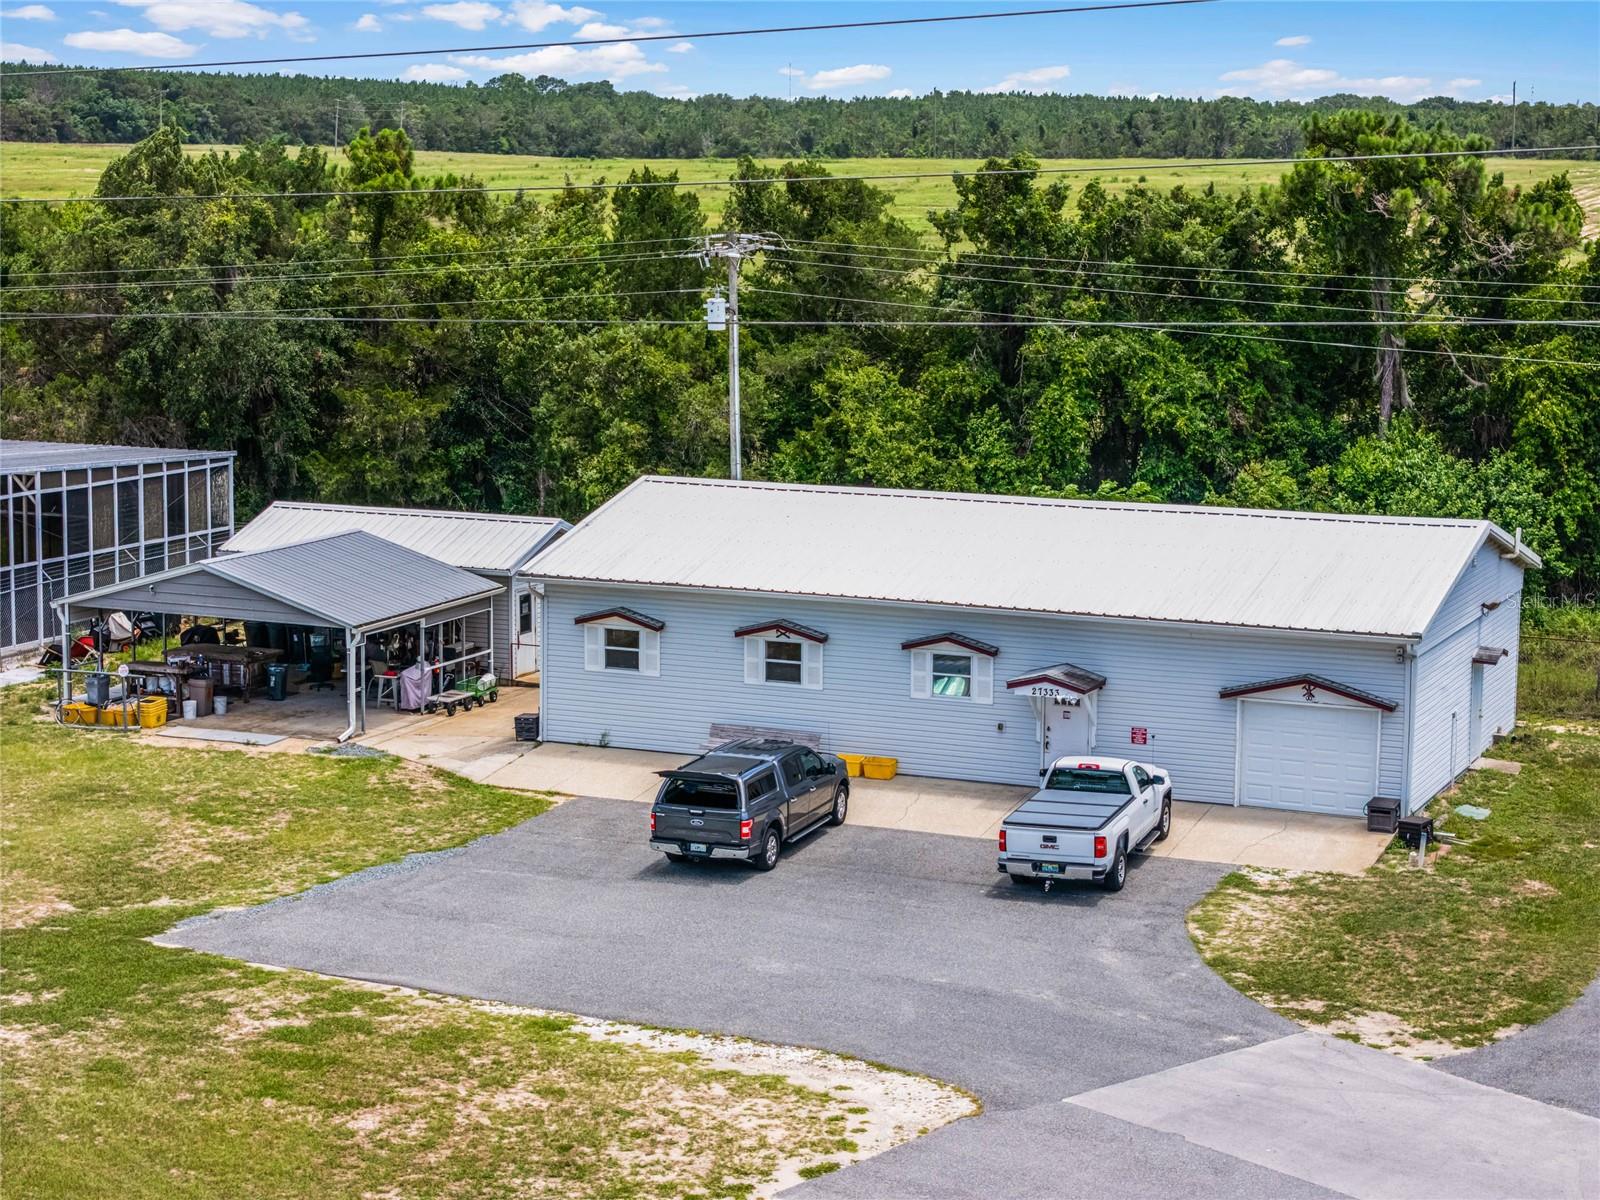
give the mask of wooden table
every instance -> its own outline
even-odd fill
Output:
[[[209,665],[212,678],[218,689],[236,690],[243,701],[248,702],[251,691],[264,686],[266,664],[280,659],[285,655],[282,649],[241,645],[213,645],[195,644],[168,649],[164,654],[169,664],[187,663],[203,657]]]

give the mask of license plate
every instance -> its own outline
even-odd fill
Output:
[[[1035,865],[1036,871],[1041,874],[1059,874],[1063,871],[1061,864],[1055,863],[1039,863]]]
[[[702,854],[707,852],[708,848],[707,844],[701,843],[689,843],[688,847],[689,853]]]

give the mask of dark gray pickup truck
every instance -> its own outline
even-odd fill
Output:
[[[659,772],[663,781],[650,813],[651,847],[661,851],[673,862],[712,858],[744,859],[760,870],[771,870],[779,861],[783,845],[825,824],[842,825],[847,814],[849,783],[842,760],[790,742],[766,739],[731,741],[675,770]]]

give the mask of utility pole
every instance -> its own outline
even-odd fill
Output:
[[[1512,96],[1512,116],[1511,149],[1515,150],[1516,146],[1517,130],[1517,81],[1513,81]]]
[[[340,116],[341,110],[341,100],[335,100],[335,120],[333,144],[333,148],[337,150],[339,146]]]
[[[738,281],[742,261],[779,244],[775,238],[761,234],[723,233],[706,237],[700,248],[689,253],[709,269],[713,259],[726,260],[728,275],[728,294],[724,303],[719,296],[708,300],[706,306],[707,327],[713,331],[727,330],[729,337],[728,363],[729,402],[730,479],[742,479]]]

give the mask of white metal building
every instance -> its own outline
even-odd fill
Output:
[[[227,552],[248,552],[282,546],[349,530],[361,530],[493,581],[505,588],[494,600],[494,657],[504,678],[525,677],[538,669],[538,596],[522,571],[531,559],[571,527],[567,522],[551,517],[340,505],[278,500],[242,528],[222,548]]]
[[[56,638],[60,630],[53,604],[64,595],[135,578],[211,555],[233,531],[233,452],[28,441],[0,440],[0,593],[0,655]]]
[[[692,752],[710,742],[712,725],[740,725],[811,734],[830,750],[895,756],[908,774],[1029,783],[1049,757],[1082,751],[1148,757],[1172,770],[1179,799],[1358,815],[1373,796],[1398,797],[1411,812],[1444,787],[1515,720],[1517,641],[1523,571],[1540,561],[1517,537],[1487,522],[1336,515],[644,477],[601,507],[532,565],[544,591],[542,731],[549,740]]]

